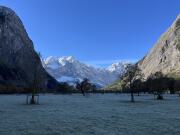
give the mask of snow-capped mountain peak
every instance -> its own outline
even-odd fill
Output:
[[[62,56],[64,57],[59,57],[58,61],[59,59],[59,64],[60,62],[63,66],[66,62],[72,63],[76,61],[78,61],[72,56]]]
[[[119,62],[115,63],[111,65],[106,69],[111,72],[116,72],[120,74],[122,74],[124,71],[128,63],[126,62]]]
[[[59,65],[60,63],[63,67],[64,66],[68,63],[73,63],[78,61],[72,56],[62,56],[64,57],[59,57],[58,59]]]
[[[119,75],[123,73],[125,70],[125,64],[120,62],[118,63],[113,64],[106,69],[107,68],[96,68],[92,66],[86,64],[77,60],[72,56],[65,56],[57,58],[52,56],[50,56],[43,61],[44,68],[54,77],[59,81],[62,82],[68,82],[71,84],[77,82],[77,80],[83,80],[84,78],[88,78],[92,83],[97,84],[101,86],[104,86],[109,84],[118,79]]]

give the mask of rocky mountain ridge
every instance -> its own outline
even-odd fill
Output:
[[[51,56],[43,60],[43,62],[42,62],[45,69],[54,77],[61,82],[67,82],[73,85],[76,81],[80,81],[84,79],[85,78],[87,78],[93,83],[100,87],[103,87],[111,83],[119,78],[119,76],[125,72],[125,68],[127,63],[121,63],[121,62],[113,64],[107,68],[96,68],[92,66],[86,64],[75,59],[75,58],[71,56],[57,57],[53,57]]]

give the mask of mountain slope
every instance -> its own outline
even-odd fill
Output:
[[[175,78],[180,78],[180,14],[175,20],[168,30],[163,34],[154,46],[146,56],[141,60],[137,63],[138,67],[143,75],[143,79],[146,80],[149,76],[154,74],[157,72],[161,72],[165,75],[177,79]],[[106,88],[106,89],[110,90],[121,89],[121,84],[122,86],[121,80],[115,82],[114,83]]]
[[[62,57],[57,58],[50,56],[43,61],[44,68],[53,76],[58,80],[61,82],[67,82],[73,85],[76,81],[80,81],[84,79],[85,78],[87,78],[93,83],[100,87],[106,86],[107,85],[118,79],[119,75],[123,73],[124,71],[125,63],[116,63],[110,66],[106,69],[102,69],[93,67],[83,63],[77,60],[73,57],[72,56]]]
[[[180,76],[180,16],[178,16],[174,22],[168,30],[163,34],[155,45],[145,58],[138,63],[138,65],[145,77],[145,79],[156,72],[160,71],[161,72],[166,75],[170,75],[171,76],[173,75]]]
[[[10,9],[6,7],[0,6],[0,59],[0,85],[3,86],[11,86],[21,88],[31,88],[33,84],[35,77],[34,78],[35,73],[41,79],[38,83],[39,87],[46,89],[49,84],[49,82],[54,82],[54,84],[58,83],[46,72],[42,66],[40,59],[38,55],[35,51],[34,49],[32,40],[29,38],[27,33],[20,19],[16,14],[15,12]]]

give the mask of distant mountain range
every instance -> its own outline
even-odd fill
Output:
[[[47,72],[60,82],[67,82],[72,85],[74,85],[77,81],[81,81],[85,78],[88,78],[92,84],[93,83],[99,87],[103,87],[110,84],[119,78],[120,75],[124,73],[127,65],[127,63],[123,62],[115,63],[106,68],[98,68],[91,66],[79,61],[73,57],[71,56],[59,57],[55,57],[51,56],[47,58],[43,60],[42,59],[42,63]]]

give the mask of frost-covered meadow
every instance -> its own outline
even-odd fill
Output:
[[[84,97],[78,94],[68,95],[40,95],[40,105],[25,105],[26,95],[0,95],[0,135],[92,135],[96,134],[99,135],[180,135],[180,129],[179,127],[180,123],[180,98],[176,95],[165,95],[165,100],[161,101],[154,100],[152,95],[135,96],[136,102],[134,103],[129,102],[130,98],[130,95],[112,94],[94,94]]]

